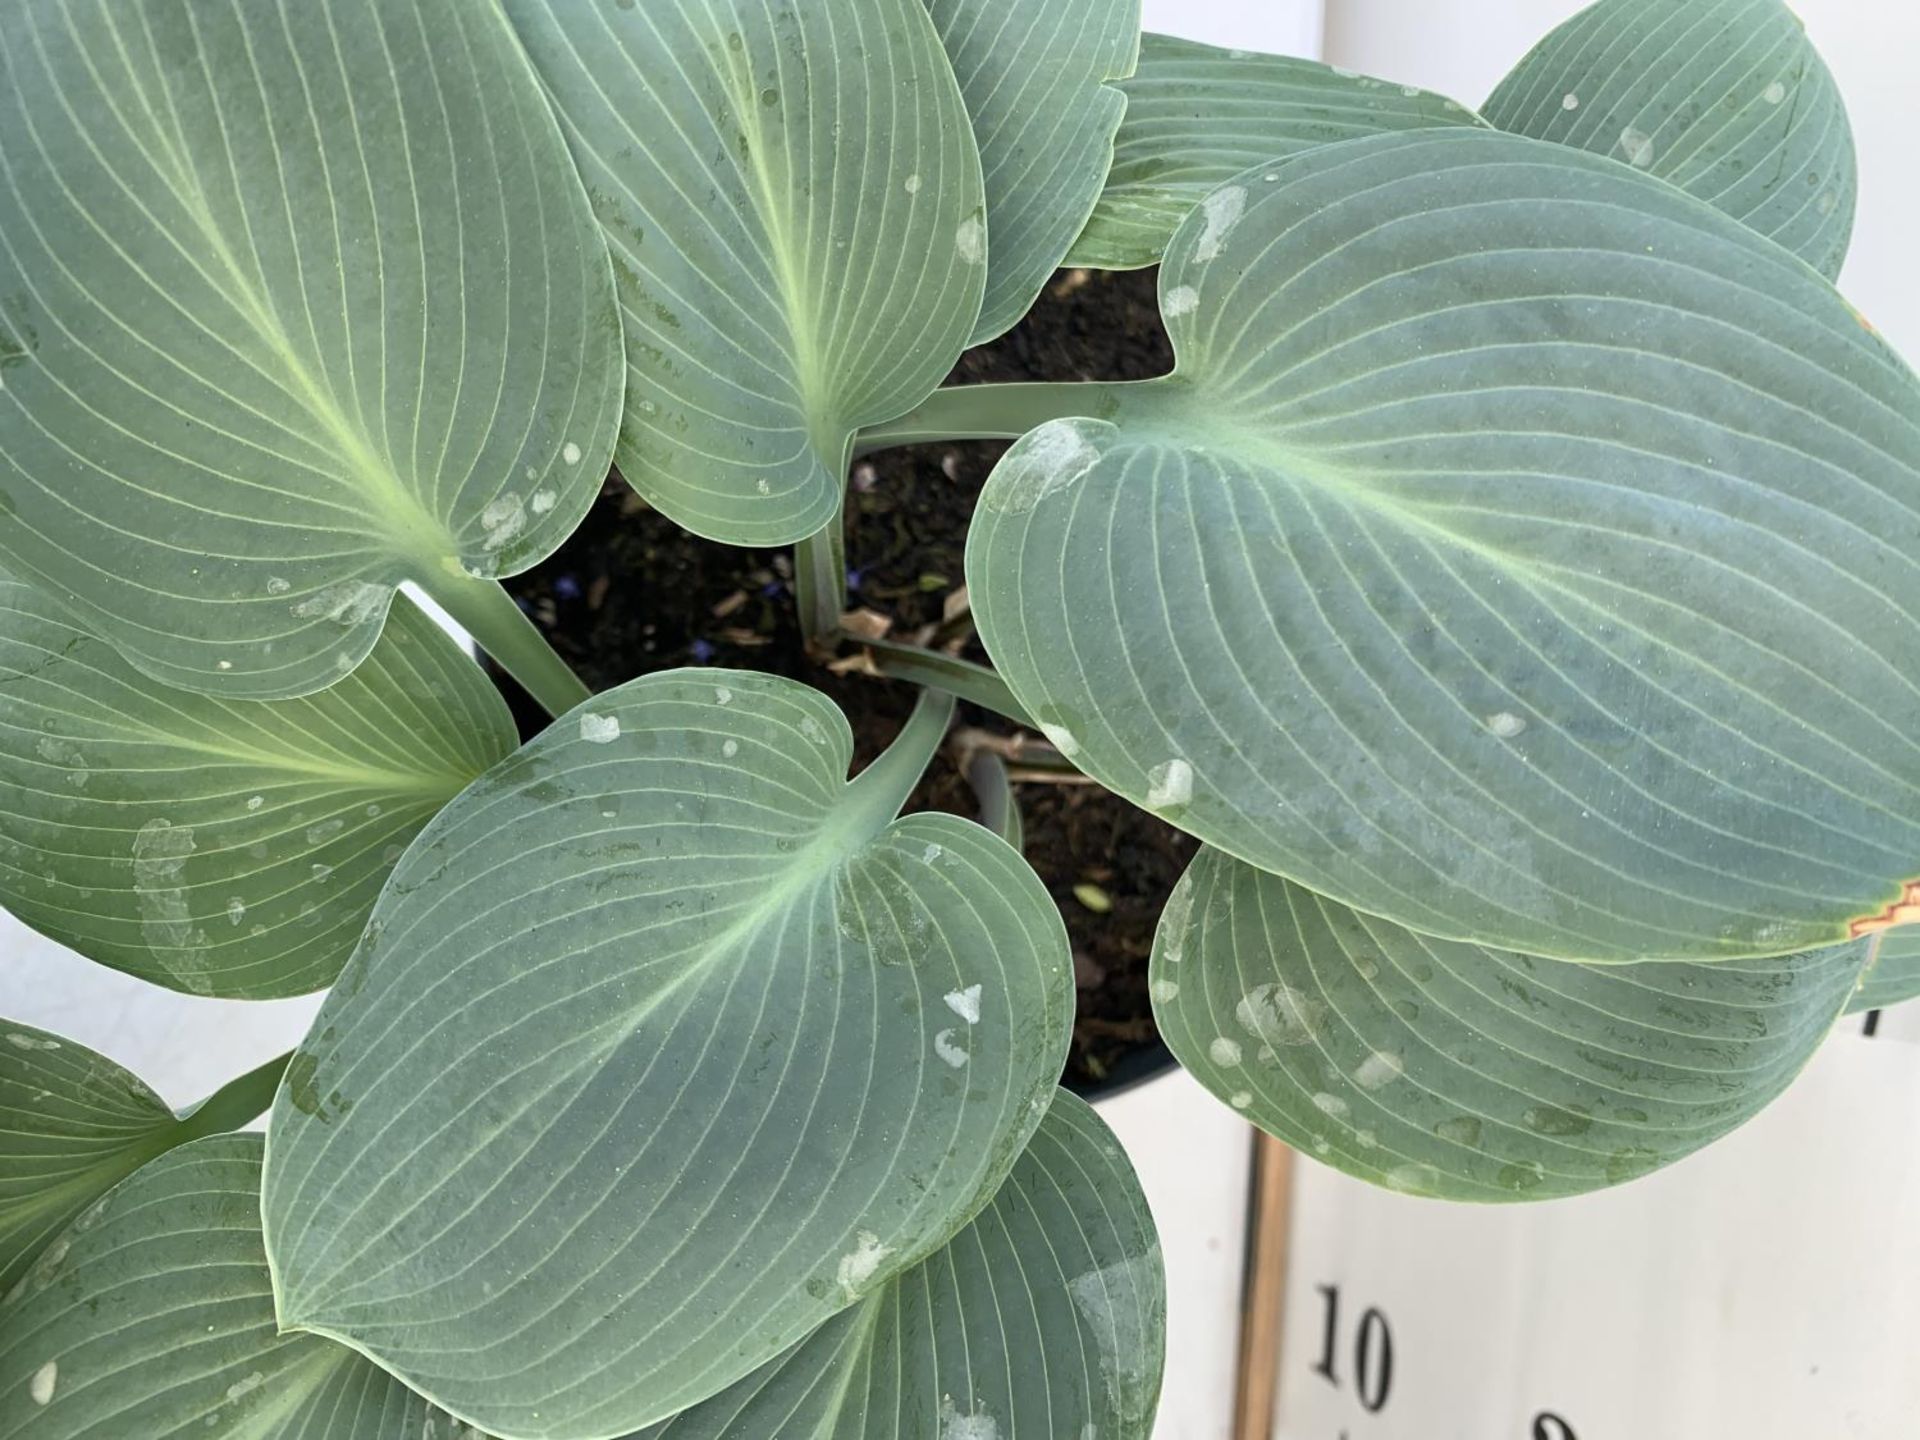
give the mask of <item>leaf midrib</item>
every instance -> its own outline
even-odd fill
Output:
[[[317,424],[345,460],[342,476],[385,524],[369,527],[369,534],[384,539],[383,528],[403,541],[395,550],[428,567],[457,554],[452,535],[420,502],[389,461],[381,457],[361,429],[344,412],[329,388],[319,383],[266,300],[249,277],[211,211],[196,171],[184,158],[174,154],[175,193],[231,282],[228,297],[285,372],[291,396]]]

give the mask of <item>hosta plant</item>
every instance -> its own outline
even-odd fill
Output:
[[[1151,993],[1171,1049],[1225,1105],[1351,1175],[1448,1200],[1544,1199],[1630,1180],[1722,1136],[1780,1093],[1844,1009],[1920,992],[1920,759],[1920,384],[1834,288],[1854,214],[1853,153],[1840,97],[1797,22],[1777,0],[1604,0],[1545,39],[1481,108],[1311,63],[1141,35],[1135,0],[21,0],[0,41],[0,903],[42,934],[154,986],[238,1000],[330,991],[300,1049],[181,1114],[104,1056],[21,1022],[0,1029],[0,1437],[908,1437],[1144,1438],[1160,1386],[1165,1287],[1140,1186],[1098,1115],[1057,1086],[1074,1004],[1062,915],[1020,853],[1018,808],[989,764],[991,826],[905,808],[961,703],[1032,733],[1026,754],[1131,801],[1205,843],[1160,918]],[[612,467],[644,503],[707,542],[791,548],[800,625],[821,668],[925,687],[890,749],[856,771],[847,715],[816,686],[746,668],[669,667],[590,694],[503,589],[578,527]],[[987,658],[878,638],[848,620],[848,467],[890,446],[1008,439],[967,537],[967,609]],[[1060,266],[1158,269],[1175,368],[1159,379],[941,387],[962,351],[1014,328]],[[434,599],[555,718],[522,745],[492,680],[399,586]]]

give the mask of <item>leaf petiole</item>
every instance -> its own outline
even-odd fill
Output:
[[[497,581],[477,577],[443,566],[436,572],[415,576],[422,589],[471,634],[480,648],[518,681],[550,715],[557,717],[590,698],[592,693],[555,652],[538,629]]]
[[[264,1113],[271,1105],[283,1074],[294,1056],[290,1051],[232,1080],[180,1116],[179,1129],[169,1136],[169,1145],[238,1130]]]
[[[1016,439],[1048,421],[1066,418],[1110,419],[1118,413],[1128,397],[1143,387],[1161,386],[1162,379],[1120,382],[1041,382],[955,386],[938,389],[915,409],[893,421],[860,431],[853,450],[856,457],[899,446],[955,440]]]

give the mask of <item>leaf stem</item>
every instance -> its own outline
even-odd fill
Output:
[[[945,653],[891,641],[876,639],[860,641],[872,655],[876,667],[883,675],[947,693],[991,711],[1027,729],[1039,730],[1001,677],[987,667]]]
[[[473,636],[480,648],[518,681],[550,715],[557,717],[590,698],[592,693],[553,650],[537,628],[498,582],[444,569],[415,577],[421,588]]]
[[[1122,382],[1042,382],[956,386],[939,389],[914,410],[896,420],[861,431],[855,439],[856,457],[903,445],[974,439],[1015,439],[1047,421],[1073,417],[1111,419],[1140,387],[1161,386],[1162,379]]]
[[[799,617],[807,650],[817,657],[829,656],[837,648],[841,617],[847,601],[844,500],[832,519],[824,528],[795,545],[795,584]]]
[[[1000,836],[1016,850],[1024,849],[1023,823],[1016,797],[1004,760],[992,750],[981,748],[976,750],[967,764],[966,776],[980,804],[980,824]]]
[[[911,716],[889,748],[848,785],[848,812],[863,833],[873,833],[897,817],[945,738],[953,718],[955,702],[951,694],[923,688]]]
[[[181,1116],[180,1127],[171,1143],[179,1143],[236,1130],[255,1119],[270,1107],[284,1071],[293,1057],[290,1051],[229,1082]]]

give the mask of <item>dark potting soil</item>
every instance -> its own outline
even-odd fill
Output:
[[[913,687],[858,672],[856,651],[838,674],[805,654],[794,601],[790,552],[729,547],[695,538],[653,511],[614,475],[587,520],[553,557],[506,584],[565,659],[595,689],[682,664],[762,670],[803,680],[835,698],[852,723],[858,767],[891,742],[914,703]],[[1065,1082],[1093,1091],[1150,1067],[1161,1051],[1147,992],[1147,964],[1157,919],[1169,892],[1198,847],[1191,838],[1093,784],[1037,780],[1017,785],[1027,857],[1061,908],[1073,946],[1079,1006]],[[980,441],[898,449],[856,464],[848,496],[851,605],[892,638],[954,648],[976,660],[985,659],[965,612],[963,557],[967,529],[980,488],[1006,445]],[[962,356],[951,383],[1146,378],[1171,369],[1172,355],[1156,309],[1154,273],[1066,272],[1057,275],[1031,316],[1008,336]],[[962,737],[1015,737],[1016,727],[997,716],[963,704],[954,741],[936,761],[907,807],[976,816],[979,804],[961,769]],[[538,731],[546,717],[506,681],[524,732]]]

